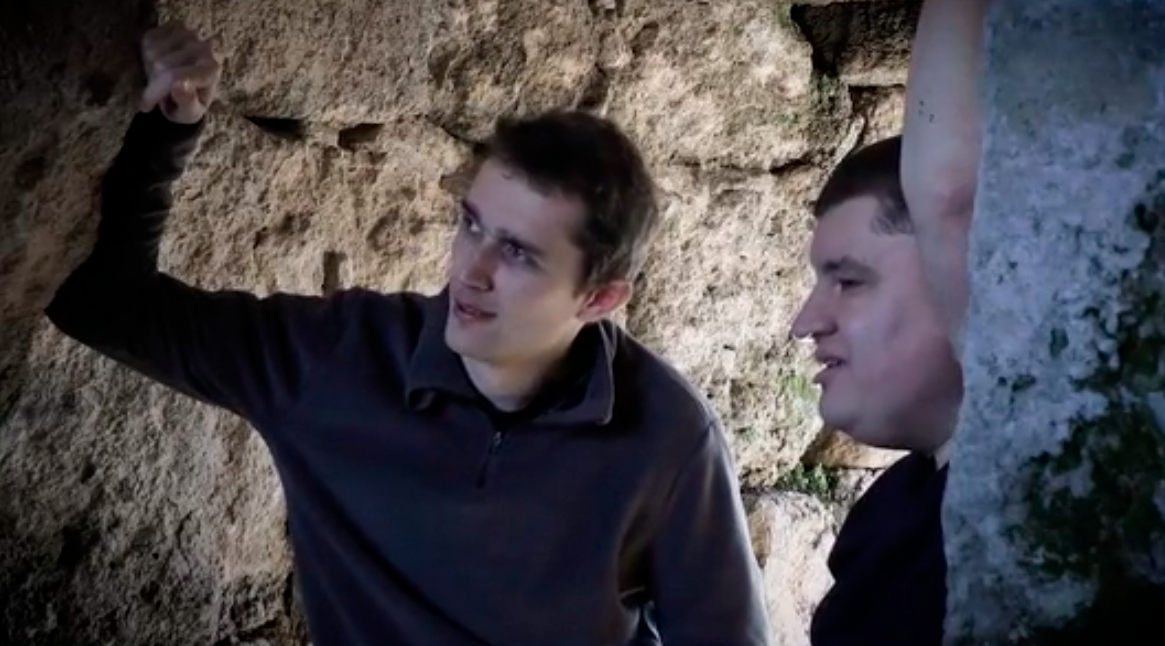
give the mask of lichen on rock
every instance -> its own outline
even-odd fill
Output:
[[[1131,623],[1165,612],[1165,221],[1165,90],[1165,6],[1143,0],[1097,3],[1080,0],[998,0],[988,20],[984,147],[970,250],[972,296],[962,357],[967,391],[959,424],[943,516],[949,567],[947,634],[949,644],[1034,644],[1099,643],[1112,638]]]

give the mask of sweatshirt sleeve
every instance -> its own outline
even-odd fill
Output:
[[[655,613],[662,644],[666,646],[769,646],[770,630],[764,601],[760,570],[753,550],[732,457],[718,423],[708,427],[671,488],[663,521],[651,550],[650,565]]]
[[[97,241],[89,256],[63,283],[46,310],[47,317],[66,335],[160,383],[254,421],[268,418],[295,401],[306,380],[339,341],[344,296],[328,298],[277,294],[263,299],[244,291],[208,291],[191,286],[158,270],[158,249],[172,205],[172,184],[181,176],[203,130],[204,122],[192,125],[174,124],[156,111],[134,116],[120,151],[103,179]]]

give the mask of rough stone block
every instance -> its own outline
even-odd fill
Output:
[[[949,574],[948,644],[1035,644],[1106,643],[1133,625],[1157,621],[1165,607],[1165,373],[1161,350],[1165,347],[1165,5],[1154,1],[998,0],[990,17],[985,81],[986,129],[970,255],[972,294],[963,352],[967,388],[944,508]]]

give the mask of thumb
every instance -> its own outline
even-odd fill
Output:
[[[173,101],[178,108],[184,108],[189,106],[198,100],[198,96],[197,91],[192,82],[188,80],[183,80],[176,83],[172,89],[170,94]]]
[[[165,99],[170,90],[171,79],[169,73],[163,73],[150,78],[147,86],[143,92],[139,104],[139,109],[144,112],[148,112]]]

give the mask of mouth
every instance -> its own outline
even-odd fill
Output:
[[[496,314],[484,310],[464,303],[455,299],[452,302],[452,308],[454,317],[462,324],[469,324],[482,323],[496,318]]]
[[[815,376],[813,380],[815,384],[823,385],[826,380],[840,368],[846,364],[843,360],[832,358],[827,358],[820,361],[821,369]]]

